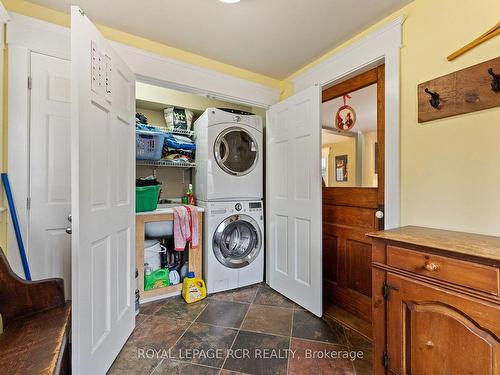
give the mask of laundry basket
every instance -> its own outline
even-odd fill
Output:
[[[161,185],[154,185],[152,186],[136,187],[136,212],[141,212],[152,211],[156,210],[160,193]]]
[[[163,144],[164,144],[165,134],[160,132],[152,132],[148,131],[136,130],[136,159],[141,160],[160,160],[162,156]]]

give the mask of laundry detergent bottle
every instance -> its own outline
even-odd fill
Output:
[[[206,288],[205,284],[203,280],[199,278],[195,278],[194,272],[189,272],[187,277],[184,279],[182,289],[182,295],[187,303],[191,303],[196,302],[205,298],[206,296]]]

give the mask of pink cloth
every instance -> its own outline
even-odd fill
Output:
[[[176,251],[184,251],[187,243],[191,241],[191,248],[198,248],[198,229],[197,208],[194,206],[177,206],[173,208],[174,224],[174,242]]]

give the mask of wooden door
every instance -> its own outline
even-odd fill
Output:
[[[384,65],[378,67],[323,91],[323,103],[371,85],[376,84],[377,136],[376,168],[377,172],[377,187],[323,187],[323,256],[324,300],[326,305],[333,304],[345,310],[366,321],[371,322],[371,239],[364,234],[372,231],[383,229],[383,218],[376,218],[377,210],[383,213],[384,201],[384,120],[385,116],[384,105],[385,101],[384,88]]]
[[[450,292],[389,273],[386,280],[392,289],[387,304],[387,349],[389,370],[395,374],[430,375],[466,374],[475,375],[500,374],[500,323],[498,319],[498,307],[471,297]]]
[[[266,161],[266,190],[267,194],[266,209],[266,248],[269,267],[269,286],[318,316],[322,315],[322,271],[321,198],[321,176],[320,172],[321,138],[320,107],[320,87],[313,86],[298,93],[271,107],[267,112]]]
[[[71,153],[73,230],[72,241],[72,374],[105,374],[135,327],[134,297],[135,293],[135,253],[134,246],[135,233],[135,76],[80,8],[71,6],[71,125],[72,148]]]

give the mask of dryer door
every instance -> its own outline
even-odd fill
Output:
[[[262,234],[257,222],[249,216],[245,215],[233,215],[224,220],[216,229],[213,239],[213,250],[216,257],[220,263],[229,268],[241,268],[246,266],[256,259],[261,250],[262,244]]]
[[[249,173],[256,167],[259,156],[258,144],[253,136],[246,130],[240,127],[230,127],[221,132],[217,138],[214,145],[214,153],[217,164],[227,173],[236,176],[241,176]]]

